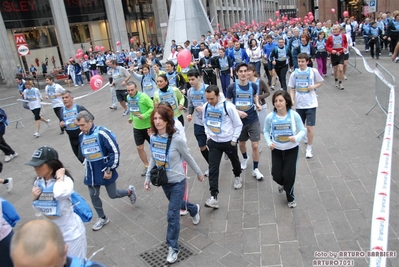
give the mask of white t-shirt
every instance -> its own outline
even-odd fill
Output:
[[[30,110],[35,110],[33,109],[41,108],[41,106],[40,102],[42,98],[42,96],[40,92],[37,88],[33,87],[30,89],[25,89],[23,93],[24,95],[24,99],[29,101],[28,103]]]
[[[61,95],[57,96],[54,96],[54,94],[62,94],[65,90],[62,86],[56,83],[51,84],[53,85],[46,85],[45,90],[46,96],[47,94],[52,103],[53,108],[60,107],[64,107]]]
[[[318,107],[318,103],[317,96],[316,92],[313,90],[308,93],[299,93],[297,89],[295,92],[295,107],[298,109],[305,109]],[[318,71],[314,68],[310,68],[309,86],[310,85],[311,85],[324,81],[324,80],[320,75]],[[289,82],[288,83],[288,87],[293,88],[295,88],[295,72],[296,74],[295,70],[290,76]]]

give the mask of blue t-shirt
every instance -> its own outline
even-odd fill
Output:
[[[245,125],[250,124],[259,121],[259,119],[256,110],[255,101],[253,101],[253,107],[245,111],[248,115],[246,118],[241,118],[243,125]],[[234,83],[228,86],[226,94],[226,98],[231,100],[234,105],[236,105],[236,84]],[[253,94],[252,93],[253,98],[257,94],[258,88],[256,84],[257,83],[251,83]],[[247,91],[249,90],[249,83],[245,86],[238,85],[242,91]]]

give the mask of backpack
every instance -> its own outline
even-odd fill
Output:
[[[92,210],[84,198],[76,192],[74,191],[71,195],[71,201],[74,213],[75,213],[81,218],[83,222],[90,222],[93,216]]]
[[[1,203],[2,207],[3,218],[8,222],[13,228],[20,219],[20,217],[17,212],[13,205],[8,201],[2,198],[0,198]]]
[[[226,101],[227,100],[223,101],[224,109],[227,115],[228,117],[229,115],[227,111],[226,105]],[[208,102],[205,107],[205,113],[206,113],[208,106]]]

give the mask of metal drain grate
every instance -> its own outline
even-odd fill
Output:
[[[143,252],[144,253],[139,254],[139,258],[150,267],[156,267],[168,265],[167,261],[166,263],[166,259],[168,252],[168,248],[167,244],[163,243],[154,248],[148,250]],[[180,250],[177,261],[173,264],[175,264],[179,263],[187,259],[191,256],[195,254],[194,252],[185,245],[180,242],[179,241],[179,246]]]

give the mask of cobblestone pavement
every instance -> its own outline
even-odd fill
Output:
[[[266,179],[259,182],[251,176],[251,165],[242,173],[243,189],[234,190],[230,163],[222,159],[218,211],[202,207],[209,195],[209,184],[207,180],[201,183],[196,179],[192,170],[188,170],[190,202],[201,204],[201,222],[195,227],[188,215],[181,218],[180,241],[195,253],[177,266],[312,266],[314,259],[331,259],[317,252],[369,251],[371,218],[376,175],[382,139],[375,136],[383,130],[386,118],[378,106],[367,115],[364,114],[374,105],[375,76],[366,72],[358,57],[357,66],[362,74],[355,70],[348,75],[348,80],[344,82],[345,90],[338,90],[334,85],[334,78],[329,74],[322,87],[317,89],[319,104],[313,149],[314,158],[305,159],[305,144],[301,143],[295,190],[298,206],[294,209],[288,208],[284,195],[279,194],[270,174],[271,157],[264,140],[261,141],[262,150],[259,167]],[[111,111],[108,107],[110,103],[109,87],[76,101],[90,110],[95,116],[95,123],[107,127],[115,132],[121,151],[118,186],[125,188],[131,183],[137,188],[138,202],[132,207],[128,198],[111,200],[102,188],[102,198],[105,211],[111,222],[98,232],[91,231],[91,223],[87,224],[88,255],[105,245],[104,251],[97,254],[93,259],[108,266],[148,266],[137,256],[142,252],[160,245],[165,242],[167,201],[162,190],[158,188],[146,193],[143,188],[143,179],[140,175],[143,167],[136,150],[132,133],[132,127],[122,115],[122,110]],[[5,164],[1,178],[14,177],[14,190],[8,195],[4,187],[0,187],[0,193],[14,204],[22,217],[21,223],[36,218],[30,203],[32,183],[35,173],[32,167],[24,165],[30,158],[34,150],[44,144],[57,148],[61,160],[72,173],[75,179],[75,189],[89,200],[87,188],[83,184],[83,167],[73,155],[66,135],[60,135],[51,106],[45,106],[43,115],[54,123],[50,128],[42,124],[41,138],[33,138],[34,124],[32,113],[22,109],[24,127],[15,128],[15,122],[8,127],[5,139],[19,153],[18,157]],[[392,172],[389,242],[388,250],[398,250],[399,246],[399,170],[398,157],[399,131],[395,130]],[[193,132],[193,123],[186,123],[187,142],[192,154],[204,171],[207,167],[199,151]],[[399,78],[399,65],[392,62],[384,50],[379,62]],[[368,266],[368,258],[345,257],[355,266]],[[76,97],[90,93],[88,84],[82,87],[70,87]],[[18,95],[16,88],[0,88],[1,98]],[[387,266],[399,266],[398,257],[387,260]],[[375,63],[367,53],[366,59],[373,68]],[[271,112],[271,96],[267,105]],[[165,265],[159,263],[153,266]]]

